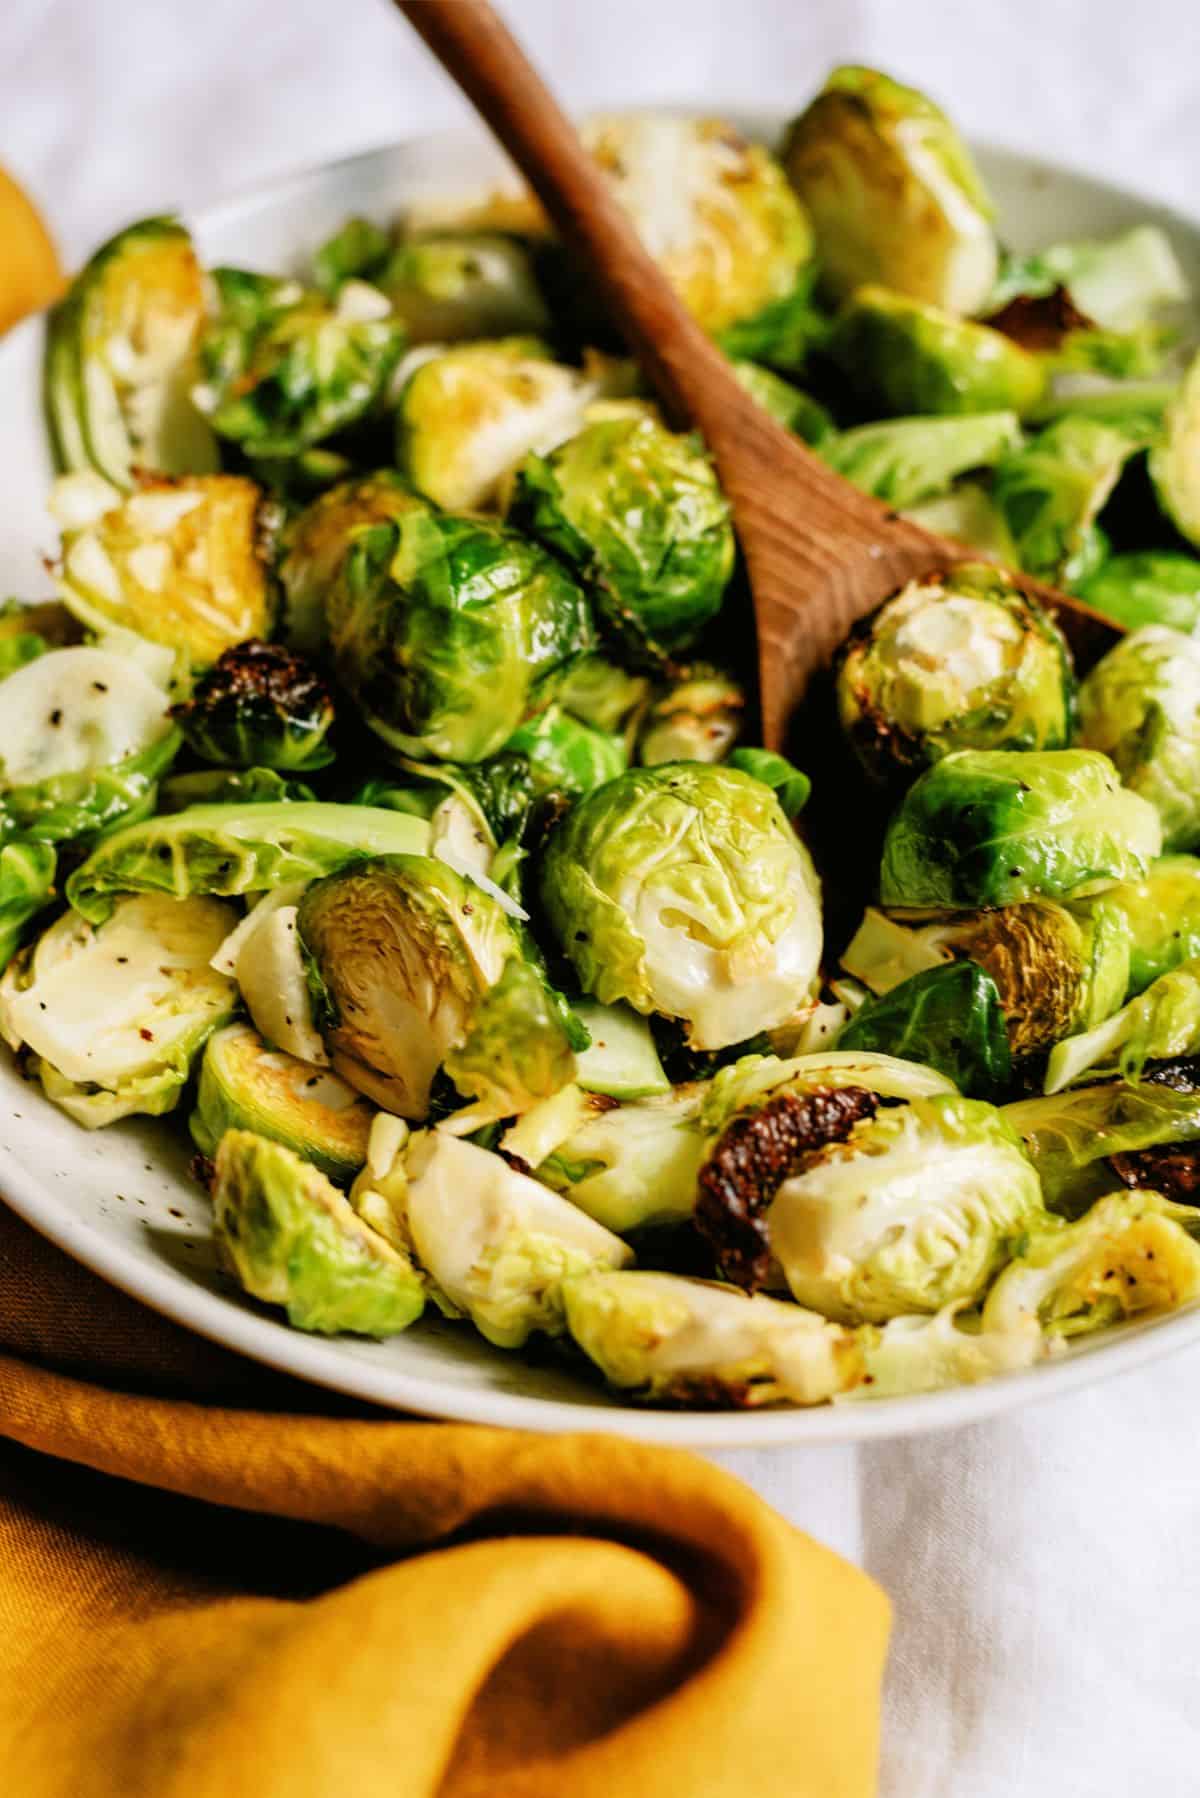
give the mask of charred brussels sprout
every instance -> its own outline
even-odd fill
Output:
[[[955,479],[971,470],[991,468],[1023,441],[1016,412],[1001,411],[954,418],[899,418],[857,426],[820,445],[823,457],[834,469],[863,490],[895,507],[910,507],[948,491]]]
[[[309,1161],[337,1185],[348,1185],[365,1161],[373,1111],[358,1093],[331,1073],[273,1047],[247,1024],[235,1023],[210,1036],[202,1061],[194,1109],[189,1122],[191,1135],[201,1153],[211,1158],[228,1130],[247,1130],[281,1143]]]
[[[498,899],[438,860],[415,855],[392,855],[359,862],[307,888],[299,904],[298,932],[314,997],[317,1022],[338,1074],[386,1108],[417,1122],[427,1117],[434,1077],[443,1066],[465,1095],[477,1100],[470,1124],[520,1113],[573,1079],[575,1067],[565,1028],[534,971],[523,967],[520,940]]]
[[[1141,878],[1161,848],[1161,825],[1151,804],[1123,788],[1108,757],[1085,749],[1032,752],[962,750],[939,760],[908,791],[886,832],[880,878],[880,897],[886,907],[957,909],[1006,905],[1035,897],[1067,898],[1115,881]]]
[[[641,765],[651,767],[674,761],[722,762],[736,743],[741,729],[746,694],[728,674],[699,663],[657,693],[639,723],[635,755]]]
[[[0,971],[6,966],[20,945],[29,923],[53,898],[57,856],[54,848],[44,842],[17,838],[0,845]]]
[[[1081,685],[1079,700],[1081,742],[1110,756],[1126,786],[1152,803],[1162,822],[1163,846],[1168,852],[1200,848],[1200,642],[1162,626],[1147,626],[1122,639],[1092,670]]]
[[[552,448],[577,431],[596,389],[579,370],[553,361],[548,349],[536,339],[514,338],[465,346],[422,360],[403,387],[397,414],[397,464],[417,491],[439,506],[453,510],[502,510],[509,477],[527,451]]]
[[[886,415],[991,413],[1010,410],[1022,416],[1031,411],[1043,396],[1046,373],[1039,359],[995,330],[877,286],[863,286],[854,293],[836,322],[828,352],[858,400]]]
[[[735,549],[729,509],[699,439],[674,435],[646,417],[624,417],[592,423],[546,457],[529,456],[519,470],[511,511],[512,521],[560,553],[588,586],[602,622],[633,652],[683,650],[718,610],[733,567]]]
[[[1053,750],[1065,747],[1071,736],[1073,683],[1068,652],[1058,629],[1036,603],[1024,597],[1004,573],[985,564],[962,564],[945,575],[915,580],[855,629],[838,658],[836,685],[840,722],[866,771],[875,778],[893,786],[957,749]]]
[[[810,994],[821,953],[821,928],[817,882],[808,853],[795,837],[769,787],[738,770],[676,762],[628,773],[583,798],[552,834],[542,865],[540,887],[545,913],[585,990],[607,1003],[624,1000],[643,1013],[658,1012],[684,1021],[692,1047],[720,1049],[782,1022]]]
[[[1167,410],[1165,439],[1151,450],[1149,461],[1150,476],[1160,503],[1167,517],[1183,537],[1194,546],[1200,547],[1200,356],[1199,352],[1193,360],[1177,393]]]
[[[485,521],[413,510],[354,539],[343,575],[330,595],[327,616],[338,676],[382,740],[410,755],[474,763],[500,750],[531,711],[547,680],[592,644],[589,610],[583,592],[552,555],[515,533]]]
[[[378,404],[403,350],[404,332],[383,295],[359,282],[345,285],[333,306],[295,281],[223,267],[212,272],[218,308],[200,343],[201,381],[192,392],[216,432],[253,458],[293,457],[362,418]]]
[[[232,907],[207,897],[177,901],[156,894],[124,898],[108,920],[95,928],[74,912],[65,913],[6,971],[0,990],[0,1032],[13,1049],[24,1049],[48,1097],[86,1128],[98,1128],[133,1114],[159,1115],[177,1105],[193,1062],[211,1031],[228,1020],[237,1002],[233,982],[213,969],[209,961],[237,920]]]
[[[172,713],[192,749],[204,760],[247,768],[255,766],[286,771],[309,770],[326,765],[333,757],[326,740],[335,715],[328,686],[302,658],[281,645],[253,639],[224,652],[213,667],[201,676],[188,699],[175,706]]]
[[[320,1170],[283,1144],[240,1128],[226,1131],[217,1149],[212,1193],[218,1246],[247,1293],[263,1302],[284,1307],[292,1326],[319,1334],[350,1333],[382,1338],[401,1332],[423,1312],[426,1285],[410,1260],[369,1227]]]
[[[186,229],[172,218],[150,218],[125,229],[94,253],[50,318],[45,355],[44,388],[56,461],[63,472],[92,468],[119,487],[131,488],[142,474],[207,474],[218,466],[214,438],[189,396],[205,313],[204,278]]]
[[[1145,439],[1135,432],[1085,416],[1064,416],[999,463],[993,492],[1013,538],[1020,568],[1043,579],[1072,586],[1086,580],[1099,565],[1105,550],[1096,522],[1131,457],[1145,446]]]
[[[51,510],[63,529],[63,558],[60,588],[64,602],[86,627],[102,632],[115,625],[169,648],[191,666],[206,666],[233,644],[271,632],[273,598],[264,556],[262,495],[254,483],[236,476],[187,477],[149,484],[127,497],[93,474],[61,476],[51,495]]]
[[[793,309],[808,310],[812,234],[806,215],[778,164],[763,147],[746,142],[732,126],[720,120],[647,113],[595,119],[585,128],[585,142],[610,179],[644,243],[700,325],[713,334],[758,324],[757,341],[752,349],[748,341],[736,353],[775,360],[771,338],[787,335]]]
[[[857,1385],[866,1371],[862,1348],[854,1334],[798,1306],[714,1283],[654,1272],[593,1272],[567,1280],[562,1290],[568,1328],[573,1339],[613,1387],[646,1402],[747,1410],[773,1404],[820,1405]]]
[[[1174,551],[1139,551],[1108,557],[1077,589],[1079,596],[1096,609],[1132,631],[1147,625],[1161,625],[1192,635],[1200,624],[1200,559]]]
[[[1191,1238],[1197,1222],[1194,1211],[1148,1192],[1115,1192],[1098,1200],[1073,1224],[1050,1216],[1029,1232],[1016,1258],[1002,1271],[988,1295],[982,1314],[983,1329],[1013,1333],[1033,1319],[1050,1339],[1068,1339],[1111,1326],[1129,1317],[1168,1311],[1200,1295],[1200,1247]]]
[[[965,145],[945,114],[925,96],[869,68],[849,66],[833,70],[820,94],[791,126],[783,150],[784,169],[812,215],[824,277],[842,296],[863,283],[874,282],[955,313],[968,314],[980,310],[992,288],[999,267],[991,204]]]
[[[278,573],[283,599],[281,633],[291,648],[313,654],[322,648],[327,632],[325,612],[327,596],[343,569],[354,542],[376,525],[385,525],[425,505],[395,471],[384,470],[338,484],[323,493],[293,519],[283,532]]]
[[[130,659],[96,648],[81,646],[49,651],[5,680],[3,688],[4,745],[0,761],[0,836],[13,831],[51,842],[74,839],[146,813],[154,804],[157,781],[172,762],[182,739],[170,723],[165,692]]]
[[[1017,298],[1049,297],[1066,290],[1075,308],[1107,333],[1127,333],[1149,324],[1160,309],[1189,298],[1187,282],[1169,240],[1160,227],[1143,223],[1108,240],[1061,242],[1027,255],[1006,256],[997,285],[988,302],[989,311],[999,309]]]

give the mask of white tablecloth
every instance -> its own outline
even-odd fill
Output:
[[[1200,1351],[1005,1420],[894,1446],[732,1454],[720,1457],[794,1521],[875,1573],[896,1601],[881,1790],[889,1798],[1083,1798],[1137,1790],[1167,1798],[1200,1794]],[[383,0],[203,0],[5,0],[0,10],[0,157],[40,196],[72,258],[138,212],[201,204],[279,171],[461,118],[463,106]],[[947,0],[825,0],[508,0],[508,12],[569,102],[711,97],[788,108],[805,99],[834,60],[869,60],[930,89],[980,136],[1037,149],[1193,208],[1200,169],[1200,96],[1194,0],[1017,0],[989,8]]]

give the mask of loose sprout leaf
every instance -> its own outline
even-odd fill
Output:
[[[947,1074],[967,1096],[994,1099],[1004,1096],[1011,1081],[1011,1056],[1005,1015],[996,983],[986,971],[970,961],[960,961],[918,973],[881,996],[868,1001],[856,1012],[838,1038],[840,1048],[877,1051],[925,1063]]]
[[[803,810],[811,791],[811,779],[782,756],[772,751],[747,747],[734,750],[728,758],[728,765],[754,777],[774,790],[784,813],[789,819],[795,819]]]
[[[771,369],[728,351],[735,376],[748,393],[778,422],[794,432],[812,447],[820,447],[836,435],[836,429],[831,415],[821,403]]]
[[[1178,855],[1157,859],[1141,881],[1123,882],[1108,889],[1099,899],[1075,908],[1091,913],[1099,908],[1122,917],[1129,937],[1129,971],[1125,996],[1136,996],[1158,978],[1183,962],[1200,956],[1200,858]]]
[[[1075,1215],[1093,1199],[1112,1189],[1117,1163],[1163,1145],[1190,1145],[1200,1142],[1200,1084],[1189,1077],[1176,1086],[1147,1078],[1133,1084],[1119,1079],[1069,1089],[1053,1095],[1018,1101],[1003,1108],[1003,1115],[1020,1135],[1041,1182],[1046,1204],[1053,1210]]]
[[[862,425],[840,433],[821,445],[822,456],[839,473],[875,497],[897,507],[910,507],[948,492],[957,477],[972,470],[990,468],[1022,442],[1020,423],[1014,411],[1000,411],[959,418],[900,418]]]
[[[19,947],[33,918],[49,903],[53,896],[57,858],[55,849],[45,842],[17,838],[0,845],[0,970],[6,966]]]
[[[1107,1020],[1080,1035],[1068,1037],[1052,1048],[1047,1065],[1045,1091],[1051,1094],[1078,1082],[1117,1075],[1130,1082],[1140,1079],[1148,1062],[1195,1056],[1200,1050],[1200,960],[1187,961],[1161,976]]]
[[[1147,550],[1115,555],[1104,560],[1093,574],[1078,585],[1079,597],[1130,631],[1149,625],[1159,625],[1192,635],[1200,625],[1200,558],[1169,550]]]
[[[1103,554],[1095,524],[1130,459],[1146,446],[1147,438],[1132,420],[1127,428],[1082,415],[1069,415],[1054,422],[1000,462],[995,478],[995,497],[1014,539],[1020,567],[1046,581],[1069,586],[1088,580]]]

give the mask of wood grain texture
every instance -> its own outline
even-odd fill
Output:
[[[923,530],[854,488],[758,406],[738,383],[726,359],[687,312],[642,244],[606,179],[582,146],[577,133],[492,7],[483,0],[395,0],[400,9],[471,101],[538,196],[559,232],[591,269],[597,288],[673,424],[696,427],[706,439],[732,510],[755,604],[763,741],[778,749],[786,739],[789,720],[815,671],[824,665],[854,623],[909,579],[969,558],[969,550]],[[1090,662],[1119,636],[1119,628],[1079,602],[1018,575],[1021,586],[1052,606],[1081,662]]]

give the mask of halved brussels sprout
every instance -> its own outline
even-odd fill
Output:
[[[837,472],[874,497],[897,507],[909,507],[948,491],[956,478],[974,469],[990,468],[1023,442],[1019,420],[1012,410],[953,417],[897,418],[861,425],[838,434],[821,446],[822,456]]]
[[[1044,1339],[1035,1319],[1024,1318],[1007,1328],[980,1328],[974,1314],[964,1315],[964,1304],[957,1300],[932,1316],[901,1316],[890,1319],[881,1329],[862,1328],[858,1332],[865,1371],[862,1381],[843,1397],[853,1401],[905,1396],[973,1383],[1032,1367],[1045,1351]]]
[[[534,793],[556,791],[572,795],[586,793],[624,772],[629,763],[623,738],[614,732],[597,730],[557,705],[550,705],[520,726],[505,746],[506,754],[520,755],[527,763]],[[487,775],[487,763],[479,768],[480,775]]]
[[[529,249],[514,237],[484,232],[443,234],[399,241],[374,279],[385,294],[412,343],[447,343],[470,339],[492,339],[521,334],[539,335],[550,329],[551,319],[537,283]]]
[[[1021,1059],[1110,1016],[1124,1001],[1130,977],[1132,927],[1122,907],[1109,898],[1136,888],[1108,887],[1097,899],[1065,906],[1041,899],[909,925],[870,907],[841,960],[845,969],[876,995],[886,995],[933,971],[952,965],[952,958],[965,957],[991,978],[1001,1003],[1012,1054]]]
[[[155,801],[156,784],[180,748],[181,736],[171,725],[166,694],[136,663],[102,649],[80,646],[48,651],[6,679],[3,691],[4,736],[0,754],[0,834],[15,832],[53,842],[68,840],[147,812]]]
[[[523,964],[520,939],[497,899],[438,860],[416,855],[390,855],[359,862],[308,887],[299,903],[298,932],[314,997],[317,1020],[337,1072],[388,1110],[418,1122],[428,1115],[433,1079],[441,1067],[477,1102],[469,1114],[472,1125],[519,1113],[574,1079],[575,1065],[565,1027],[536,972]]]
[[[262,494],[250,480],[224,475],[156,481],[126,497],[93,474],[61,476],[52,490],[50,508],[63,530],[63,562],[59,585],[64,602],[89,629],[103,631],[114,624],[171,649],[193,666],[206,666],[235,643],[270,634],[273,602],[262,546]]]
[[[1052,1048],[1047,1065],[1044,1090],[1052,1094],[1071,1085],[1117,1075],[1128,1081],[1139,1080],[1148,1062],[1196,1056],[1200,1051],[1200,959],[1186,961],[1161,976],[1109,1018],[1081,1034],[1068,1037]]]
[[[1124,918],[1130,941],[1130,964],[1125,996],[1134,996],[1180,963],[1200,956],[1200,859],[1189,856],[1170,856],[1154,861],[1144,880],[1119,884],[1106,890],[1097,901],[1088,901],[1077,909],[1088,914],[1099,908]]]
[[[836,320],[828,351],[849,387],[862,403],[884,415],[1014,413],[1024,416],[1043,398],[1047,377],[1041,361],[996,330],[876,285],[858,287]]]
[[[529,455],[519,467],[510,513],[513,522],[563,556],[591,592],[600,620],[631,652],[683,650],[717,612],[733,568],[735,547],[729,508],[699,438],[671,433],[649,417],[623,417],[590,423],[547,456]]]
[[[1187,851],[1200,847],[1200,641],[1165,627],[1151,624],[1121,639],[1088,674],[1079,690],[1080,742],[1110,756],[1125,786],[1154,805],[1162,824],[1164,850]]]
[[[233,982],[213,969],[209,961],[236,920],[232,907],[210,898],[170,899],[154,893],[125,898],[106,921],[94,926],[72,911],[61,916],[6,972],[0,985],[0,1032],[13,1049],[24,1049],[48,1097],[86,1128],[96,1128],[136,1113],[159,1115],[177,1105],[192,1064],[210,1033],[230,1018],[238,997]]]
[[[333,758],[326,740],[335,716],[330,689],[310,665],[283,645],[252,639],[223,652],[215,664],[201,675],[188,697],[171,711],[192,750],[205,761],[292,771],[320,768]]]
[[[615,1106],[591,1104],[583,1121],[533,1170],[536,1178],[564,1195],[596,1221],[621,1235],[646,1227],[686,1221],[693,1216],[697,1194],[697,1178],[705,1157],[707,1133],[700,1116],[705,1083],[690,1083],[662,1094]]]
[[[722,762],[737,741],[742,726],[746,697],[740,685],[729,675],[706,664],[694,664],[681,677],[658,691],[639,722],[635,756],[640,765],[652,767],[675,761]]]
[[[922,94],[870,68],[847,66],[833,70],[820,94],[790,127],[782,153],[787,175],[812,214],[824,277],[835,291],[843,295],[864,282],[875,282],[964,315],[979,310],[994,285],[999,264],[990,203],[966,146],[945,114]]]
[[[624,1000],[643,1013],[655,1011],[684,1021],[693,1048],[720,1049],[782,1022],[810,992],[822,950],[818,882],[807,852],[792,832],[771,789],[749,776],[727,768],[675,763],[629,772],[583,798],[552,834],[541,866],[540,889],[546,916],[587,992],[607,1003]]]
[[[1008,1025],[996,983],[989,973],[970,961],[956,961],[917,973],[879,997],[872,997],[856,1010],[836,1040],[842,1049],[875,1051],[919,1061],[946,1074],[968,1096],[995,1099],[1005,1096],[1012,1072]]]
[[[224,805],[252,805],[267,803],[316,802],[316,793],[302,782],[286,779],[273,769],[253,767],[247,769],[207,768],[169,777],[159,788],[157,807],[159,813],[177,812],[193,806]]]
[[[127,892],[167,893],[178,900],[193,894],[240,896],[313,879],[365,856],[395,853],[423,854],[429,843],[429,827],[424,820],[380,808],[303,802],[199,806],[124,828],[107,837],[72,875],[66,887],[68,900],[90,923],[102,922],[112,910],[115,895]]]
[[[744,357],[732,357],[731,369],[741,385],[769,415],[812,447],[822,446],[837,433],[832,417],[823,405],[774,371]]]
[[[884,906],[951,910],[1004,905],[1037,897],[1070,898],[1111,882],[1141,878],[1161,849],[1161,825],[1150,802],[1122,788],[1109,758],[1089,750],[1017,751],[960,750],[934,763],[907,792],[887,829],[880,875],[880,897]]]
[[[401,1332],[423,1312],[426,1284],[411,1262],[358,1216],[342,1193],[319,1170],[283,1144],[243,1129],[230,1129],[217,1146],[212,1193],[217,1243],[247,1293],[263,1302],[284,1307],[293,1327],[320,1334],[351,1333],[381,1338]]]
[[[1186,1153],[1182,1191],[1195,1193],[1200,1139],[1200,1083],[1193,1063],[1167,1064],[1139,1082],[1116,1080],[1092,1084],[1004,1106],[1003,1115],[1021,1137],[1041,1182],[1045,1200],[1050,1209],[1076,1216],[1092,1200],[1112,1190],[1115,1178],[1133,1187],[1159,1187],[1172,1169],[1156,1151],[1172,1157],[1178,1147]]]
[[[213,1157],[223,1136],[229,1130],[249,1131],[286,1145],[338,1185],[348,1185],[365,1162],[373,1111],[357,1092],[334,1075],[270,1046],[252,1027],[237,1022],[216,1032],[207,1042],[201,1067],[195,1106],[188,1124],[193,1139],[202,1154]]]
[[[149,218],[126,228],[95,252],[50,318],[45,355],[44,390],[55,458],[61,471],[92,468],[119,487],[133,487],[141,474],[192,475],[212,472],[219,466],[213,435],[188,396],[205,315],[204,278],[186,229],[173,217]]]
[[[866,1371],[861,1344],[855,1334],[795,1305],[722,1285],[664,1273],[628,1271],[591,1273],[566,1280],[561,1291],[570,1335],[611,1385],[649,1403],[746,1409],[775,1404],[818,1405],[855,1387]]]
[[[202,381],[193,388],[193,398],[219,436],[236,443],[249,458],[292,457],[360,419],[379,405],[404,346],[404,331],[384,295],[360,282],[346,283],[333,305],[293,280],[220,267],[211,273],[218,307],[199,344]]]
[[[0,971],[6,966],[20,945],[28,924],[53,897],[57,857],[54,848],[41,841],[17,838],[0,845]]]
[[[989,565],[966,563],[942,574],[914,580],[853,629],[837,659],[836,688],[840,723],[868,775],[892,786],[956,750],[1054,750],[1066,747],[1071,738],[1073,682],[1069,653],[1058,629],[1041,607],[1020,593],[1007,575]]]
[[[550,552],[491,522],[419,510],[355,537],[342,576],[329,596],[327,618],[338,675],[375,733],[404,754],[474,763],[500,750],[546,692],[546,681],[592,644],[589,608],[581,590]]]
[[[278,1050],[314,1066],[329,1067],[330,1058],[317,1025],[307,971],[297,935],[297,908],[306,884],[303,880],[278,887],[258,897],[213,959],[213,967],[235,977],[244,1004],[258,1033]]]
[[[1151,550],[1115,555],[1104,560],[1093,574],[1077,585],[1077,592],[1088,604],[1130,630],[1147,625],[1161,625],[1192,635],[1200,625],[1200,558],[1173,551]]]
[[[1200,1249],[1188,1232],[1196,1228],[1196,1212],[1171,1203],[1155,1192],[1115,1192],[1097,1201],[1073,1224],[1048,1216],[1029,1232],[1017,1257],[1000,1274],[984,1303],[983,1328],[1013,1333],[1033,1319],[1049,1339],[1067,1339],[1110,1327],[1132,1316],[1166,1312],[1200,1295]]]
[[[1149,460],[1150,476],[1163,511],[1182,536],[1200,548],[1200,352],[1192,361],[1176,395],[1167,409],[1165,440],[1151,448]]]
[[[454,1305],[464,1310],[486,1339],[504,1348],[519,1348],[534,1331],[560,1336],[564,1330],[562,1282],[595,1269],[623,1267],[633,1258],[622,1240],[542,1185],[513,1169],[499,1156],[438,1129],[415,1136],[405,1155],[406,1188],[403,1203],[406,1223],[418,1261]]]
[[[580,370],[555,362],[546,346],[535,339],[514,338],[465,346],[422,360],[405,384],[398,407],[397,466],[419,492],[440,507],[457,511],[502,510],[508,478],[529,450],[550,450],[577,431],[596,386]]]
[[[951,1301],[977,1299],[1011,1252],[1012,1242],[1042,1210],[1039,1182],[1012,1126],[989,1104],[953,1095],[925,1097],[883,1108],[867,1089],[787,1085],[725,1124],[699,1175],[698,1225],[713,1244],[724,1276],[750,1289],[766,1281],[773,1257],[797,1301],[842,1322],[882,1322],[901,1313],[935,1312]]]
[[[1059,419],[1001,461],[995,473],[994,497],[1011,531],[1021,569],[1053,583],[1072,586],[1090,578],[1105,553],[1096,522],[1131,457],[1145,446],[1146,439],[1135,431],[1078,414]]]
[[[726,121],[666,114],[637,113],[593,119],[584,129],[584,140],[613,184],[640,237],[699,324],[714,335],[747,324],[786,304],[800,290],[805,305],[813,236],[804,210],[778,164],[763,147],[748,142]],[[773,360],[767,340],[737,352]],[[784,332],[786,321],[776,313],[777,329]]]
[[[288,523],[283,532],[278,574],[283,597],[281,634],[290,647],[311,654],[321,649],[327,636],[325,612],[327,596],[341,573],[353,542],[376,525],[385,524],[410,511],[424,509],[425,504],[393,470],[382,470],[330,487]]]
[[[717,1071],[702,1098],[705,1128],[718,1133],[741,1111],[757,1106],[781,1090],[806,1093],[847,1088],[859,1090],[884,1101],[909,1101],[928,1096],[952,1096],[956,1090],[952,1079],[928,1066],[878,1052],[831,1049],[784,1058],[773,1055],[749,1054]]]

